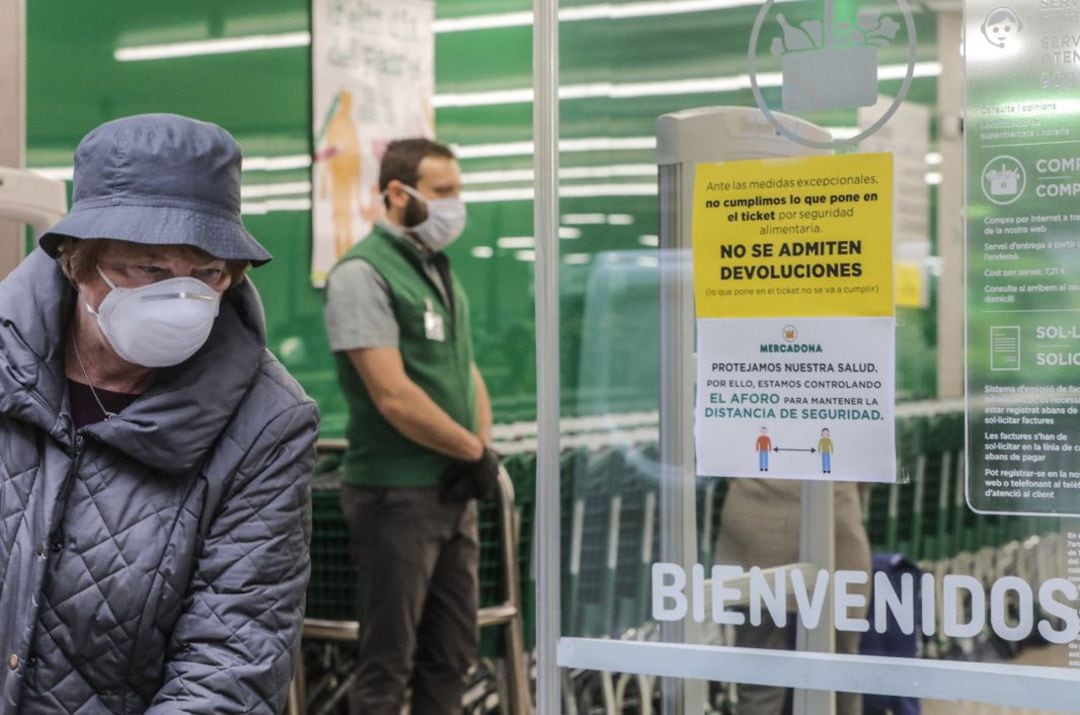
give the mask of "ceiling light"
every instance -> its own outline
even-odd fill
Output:
[[[434,31],[439,34],[444,34],[476,30],[531,26],[533,21],[533,13],[529,11],[515,12],[441,19],[434,21]]]
[[[473,257],[481,259],[486,259],[490,258],[495,254],[492,248],[488,246],[477,246],[472,248],[470,252]]]
[[[858,135],[862,130],[858,127],[822,127],[827,130],[834,139],[849,139]]]
[[[625,197],[632,196],[656,196],[657,188],[655,184],[592,184],[559,186],[559,198]],[[532,201],[534,197],[533,187],[521,187],[519,188],[466,191],[462,193],[463,200],[468,203],[496,203],[516,201]],[[564,217],[563,223],[573,223]]]
[[[272,196],[280,196],[294,194],[310,194],[312,187],[311,182],[287,182],[251,185],[241,187],[241,196],[246,199],[253,198],[262,198]]]
[[[301,169],[310,167],[312,162],[310,155],[304,154],[291,155],[272,157],[259,156],[244,158],[242,164],[242,171],[275,171]]]
[[[572,7],[560,12],[560,21],[567,21],[597,19],[619,19],[652,16],[663,16],[711,11],[757,5],[756,0],[670,0],[658,1],[654,0],[646,2],[630,2],[623,4],[609,4],[607,15],[596,14],[602,5]],[[776,0],[781,3],[787,0]]]
[[[757,0],[666,0],[662,2],[653,0],[648,2],[601,3],[564,8],[558,12],[560,22],[621,19],[654,16],[664,16],[720,10],[757,4]],[[533,13],[529,11],[514,12],[441,19],[434,22],[435,33],[449,33],[512,27],[524,27],[533,25]],[[776,0],[783,3],[788,0]]]
[[[559,147],[561,152],[601,151],[632,150],[650,150],[656,148],[656,140],[654,136],[646,136],[642,137],[615,137],[564,139],[560,140]]]
[[[559,141],[560,152],[618,151],[623,150],[654,150],[656,145],[655,137],[647,136],[643,137],[600,137],[565,139]],[[461,159],[492,158],[510,156],[528,156],[535,153],[535,145],[531,142],[506,142],[500,143],[468,145],[464,146],[456,145],[452,147],[457,157]]]
[[[471,172],[462,174],[461,178],[463,185],[472,186],[479,184],[500,184],[510,182],[531,182],[534,177],[534,172],[530,169],[521,169],[517,170],[504,170]]]
[[[600,184],[580,185],[560,186],[559,191],[560,198],[592,197],[612,196],[618,197],[625,196],[656,196],[658,187],[653,183],[643,184],[627,184]]]
[[[533,187],[522,187],[510,189],[498,189],[479,191],[462,191],[461,198],[466,203],[498,203],[516,201],[532,201],[534,197]]]
[[[561,222],[567,224],[590,225],[605,224],[607,219],[606,214],[600,213],[583,213],[579,214],[564,214],[561,218]]]
[[[124,47],[114,50],[114,59],[119,62],[145,61],[207,55],[226,54],[295,47],[305,47],[311,44],[311,33],[305,31],[277,34],[270,34],[137,46]]]
[[[311,163],[311,156],[304,154],[271,157],[261,156],[247,157],[243,159],[242,168],[244,173],[259,171],[267,172],[302,169],[310,167]],[[69,181],[73,179],[74,168],[70,166],[54,166],[52,167],[35,167],[29,169],[42,176],[56,180]],[[310,192],[310,184],[306,190]]]
[[[878,77],[879,81],[884,80],[891,80],[904,79],[907,72],[907,64],[893,64],[891,65],[884,65],[879,68]],[[936,77],[941,75],[942,71],[942,65],[938,62],[918,62],[914,64],[913,77]]]
[[[571,167],[559,168],[559,178],[568,180],[591,179],[604,179],[630,177],[656,177],[658,168],[653,164],[620,164],[618,165]],[[509,170],[478,171],[463,174],[462,178],[464,185],[473,186],[480,184],[502,184],[512,182],[532,182],[535,173],[530,169]]]
[[[436,108],[455,107],[486,106],[510,104],[530,103],[534,97],[532,88],[514,89],[464,93],[437,94],[433,97],[432,106]]]
[[[527,249],[535,247],[535,241],[533,237],[529,236],[523,236],[519,237],[502,237],[497,239],[496,244],[500,249]]]
[[[255,201],[242,204],[241,209],[242,213],[248,215],[262,215],[273,212],[291,212],[310,211],[312,207],[312,203],[310,199],[276,199],[263,202]]]
[[[560,179],[601,179],[625,177],[655,177],[658,172],[657,166],[653,164],[623,164],[619,165],[584,167],[574,167],[560,168],[559,173]]]
[[[749,89],[751,85],[748,73],[720,77],[626,83],[594,83],[560,86],[558,93],[560,100],[602,98],[625,98],[729,92]],[[438,108],[488,106],[533,102],[533,88],[517,88],[513,89],[443,94],[434,96],[433,105]],[[878,80],[889,80],[902,79],[907,73],[907,64],[894,64],[878,67]],[[941,74],[941,64],[937,62],[921,62],[914,65],[913,73],[914,77],[935,77]],[[756,75],[759,87],[778,87],[782,85],[782,74],[778,72],[761,72]]]
[[[42,167],[30,168],[29,170],[45,178],[61,181],[72,181],[73,177],[74,168],[70,166],[65,167]]]
[[[534,153],[534,146],[532,142],[507,142],[507,143],[472,145],[466,146],[450,145],[458,159],[485,158],[524,155],[530,155]]]

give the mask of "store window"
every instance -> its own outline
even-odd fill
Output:
[[[1070,484],[1072,331],[1067,198],[1074,166],[1056,144],[1071,133],[1060,58],[1039,46],[1063,43],[1046,8],[969,8],[964,47],[959,9],[847,3],[626,3],[565,5],[559,23],[559,284],[561,381],[560,537],[559,693],[581,710],[662,703],[678,712],[902,712],[921,701],[925,712],[1068,711],[1076,700],[1077,586]]]

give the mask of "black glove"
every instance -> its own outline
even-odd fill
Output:
[[[440,495],[444,501],[465,501],[469,499],[488,499],[495,495],[498,483],[500,456],[496,451],[486,447],[480,459],[474,462],[454,461],[440,476],[441,488]]]

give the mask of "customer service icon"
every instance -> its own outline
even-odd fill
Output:
[[[1021,196],[1026,186],[1026,172],[1021,162],[1012,156],[1001,155],[993,158],[984,166],[981,178],[981,186],[985,197],[994,204],[1003,205],[1011,204]]]
[[[993,10],[984,20],[980,27],[982,34],[989,43],[1000,49],[1004,49],[1008,46],[1015,43],[1015,37],[1021,32],[1023,25],[1021,19],[1013,9],[1008,7],[998,7]]]

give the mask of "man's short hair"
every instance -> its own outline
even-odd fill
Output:
[[[406,185],[415,188],[418,180],[418,168],[423,159],[433,156],[448,159],[455,159],[453,152],[445,145],[423,138],[412,138],[393,141],[388,145],[381,163],[379,179],[379,191],[386,192],[390,180],[397,180]]]

